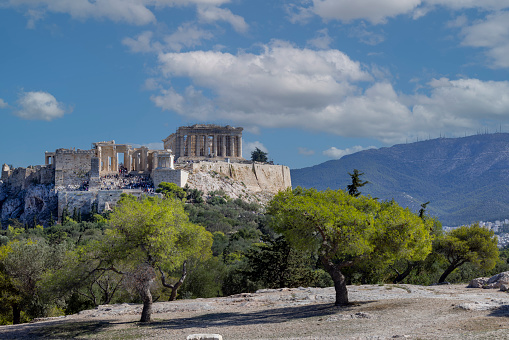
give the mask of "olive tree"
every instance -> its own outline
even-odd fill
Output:
[[[342,270],[363,261],[373,261],[379,266],[387,266],[397,259],[419,260],[425,258],[431,249],[430,229],[424,221],[407,209],[403,209],[394,202],[380,202],[369,197],[361,196],[355,197],[341,190],[317,191],[313,189],[296,188],[293,192],[291,189],[278,193],[269,204],[268,211],[273,217],[273,226],[275,230],[282,233],[292,245],[302,250],[316,252],[323,266],[333,280],[336,293],[336,305],[344,305],[349,303],[345,276]]]
[[[150,289],[152,282],[157,278],[156,271],[167,272],[174,270],[182,265],[187,259],[195,257],[199,254],[207,256],[211,253],[212,235],[201,226],[191,223],[180,200],[143,197],[139,200],[132,196],[124,196],[109,217],[110,228],[106,230],[105,237],[95,245],[97,251],[95,255],[100,260],[100,264],[95,270],[110,270],[126,275],[126,282],[136,289],[143,303],[141,322],[151,322],[152,298]]]

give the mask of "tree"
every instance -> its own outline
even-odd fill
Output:
[[[356,197],[360,195],[362,193],[357,189],[369,183],[369,181],[366,181],[362,182],[359,177],[364,175],[364,173],[359,173],[359,170],[355,169],[354,168],[353,174],[351,173],[347,173],[350,175],[352,182],[353,183],[347,186],[348,193],[352,196]]]
[[[186,193],[183,188],[179,187],[177,184],[173,183],[165,182],[161,182],[156,190],[157,193],[161,193],[167,198],[177,198],[181,200],[185,198],[186,197]]]
[[[151,322],[152,296],[150,290],[151,284],[156,278],[156,270],[170,272],[183,265],[186,260],[203,254],[207,256],[210,252],[212,240],[212,235],[203,228],[190,222],[181,201],[172,199],[164,199],[143,197],[138,200],[133,196],[123,196],[109,217],[110,229],[106,230],[105,237],[97,245],[98,254],[97,258],[101,259],[101,263],[97,270],[112,270],[126,275],[126,281],[137,290],[143,303],[141,322]]]
[[[448,275],[452,273],[455,269],[468,262],[472,263],[478,267],[488,271],[496,265],[498,259],[499,253],[497,245],[498,241],[493,231],[479,226],[479,224],[475,224],[470,226],[464,226],[454,229],[449,232],[442,238],[436,242],[435,250],[445,258],[449,265],[439,279],[439,283],[444,283]]]
[[[302,286],[306,287],[312,285],[317,278],[312,268],[312,258],[309,254],[298,251],[290,245],[282,235],[274,239],[266,235],[262,236],[263,243],[256,243],[244,253],[248,264],[244,274],[253,282],[260,282],[261,286],[267,288],[289,288]]]
[[[21,319],[21,311],[27,312],[31,317],[42,316],[44,306],[38,305],[39,301],[39,291],[38,286],[45,272],[59,262],[65,251],[65,246],[58,246],[51,248],[44,239],[25,239],[21,240],[13,240],[4,246],[0,247],[0,264],[3,274],[7,276],[3,280],[6,285],[10,287],[11,298],[8,300],[11,304],[14,324],[20,323]]]
[[[257,147],[256,147],[254,151],[251,152],[251,160],[254,162],[261,162],[266,163],[268,162],[267,153],[261,150]]]
[[[313,189],[296,188],[293,192],[291,189],[278,193],[269,204],[268,211],[273,217],[273,226],[276,231],[281,232],[292,245],[304,251],[312,251],[316,253],[320,261],[333,280],[336,293],[336,305],[348,304],[348,294],[343,269],[363,261],[372,261],[379,266],[387,266],[396,259],[421,260],[431,251],[430,229],[425,222],[407,209],[403,209],[394,202],[380,202],[369,197],[360,196],[354,197],[341,190],[328,190],[320,192]]]

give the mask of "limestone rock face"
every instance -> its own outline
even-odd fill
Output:
[[[13,188],[3,182],[0,186],[0,218],[2,225],[6,225],[9,219],[17,219],[21,222],[31,224],[35,218],[37,224],[43,224],[50,220],[52,214],[56,218],[57,201],[56,196],[52,185],[40,184],[33,184],[24,189],[17,188]]]

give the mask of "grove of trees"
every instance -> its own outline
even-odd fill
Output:
[[[509,270],[509,249],[496,249],[496,239],[492,232],[474,225],[443,232],[439,221],[426,215],[424,207],[418,212],[412,212],[391,201],[382,201],[357,193],[363,183],[358,172],[356,191],[330,190],[322,191],[298,188],[281,192],[264,208],[258,204],[230,198],[221,189],[204,195],[199,190],[179,188],[165,183],[158,188],[165,198],[123,196],[113,211],[102,215],[95,214],[82,220],[81,214],[66,214],[63,221],[44,228],[40,226],[30,228],[13,219],[0,234],[0,324],[27,322],[36,317],[66,315],[103,304],[130,302],[143,304],[141,321],[150,322],[152,302],[176,299],[224,296],[261,289],[306,286],[322,287],[336,286],[336,305],[349,304],[347,285],[393,283],[432,284],[446,279],[450,282],[466,282],[476,277],[487,276]]]

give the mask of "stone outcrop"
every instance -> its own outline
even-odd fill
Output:
[[[493,276],[490,278],[485,277],[473,279],[466,288],[474,288],[495,289],[500,289],[501,291],[505,291],[509,290],[509,272],[503,272]]]
[[[206,172],[221,175],[230,178],[243,185],[247,189],[253,192],[269,192],[273,194],[285,189],[291,187],[290,169],[286,166],[256,163],[251,163],[247,164],[241,163],[213,162],[200,162],[192,164],[192,175],[201,172]]]

